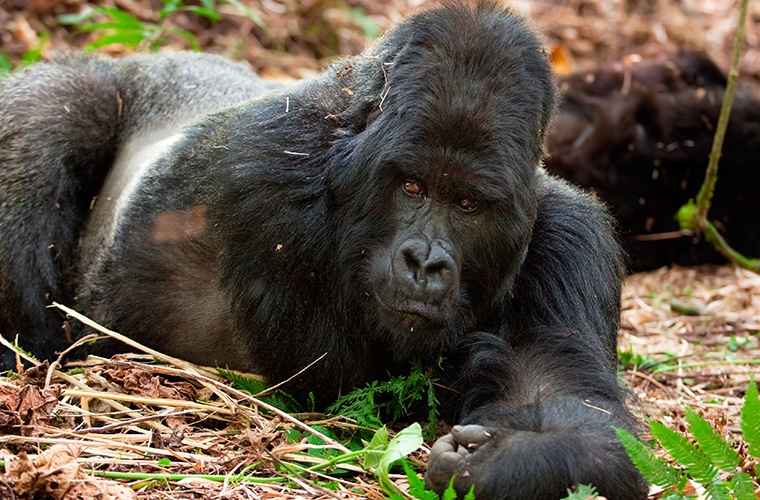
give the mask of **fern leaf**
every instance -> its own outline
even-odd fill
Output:
[[[613,427],[619,440],[624,447],[630,459],[645,479],[649,483],[666,488],[680,487],[682,474],[671,466],[664,460],[655,456],[646,446],[628,431],[622,428]]]
[[[754,457],[760,458],[760,399],[758,396],[758,389],[753,376],[751,376],[749,386],[745,394],[743,406],[741,412],[741,425],[744,441],[750,445],[749,454]]]
[[[686,419],[690,426],[690,430],[699,446],[709,458],[713,464],[722,471],[729,472],[735,470],[740,461],[740,456],[712,426],[703,418],[687,406],[686,411]]]
[[[425,489],[425,483],[412,468],[408,461],[404,459],[401,462],[405,471],[406,476],[409,482],[409,493],[414,498],[418,500],[439,500],[439,496],[433,491]]]
[[[678,463],[686,467],[688,473],[697,481],[704,485],[707,485],[718,478],[718,471],[704,452],[691,442],[684,436],[668,428],[660,422],[654,421],[650,421],[650,428],[651,434],[659,440],[662,445]]]
[[[667,492],[662,495],[661,500],[689,500],[697,497],[692,496],[687,496],[680,492],[676,491],[677,492]]]
[[[265,390],[267,387],[265,383],[259,379],[234,372],[221,368],[217,368],[216,371],[222,376],[234,383],[237,387],[255,395]]]
[[[598,498],[599,494],[595,487],[591,485],[580,484],[566,490],[568,494],[563,500],[593,500]]]
[[[731,500],[730,492],[728,486],[723,481],[717,480],[706,486],[705,492],[705,497],[709,500]]]
[[[457,500],[457,493],[454,487],[454,483],[455,477],[451,476],[453,477],[450,479],[448,487],[444,491],[442,497],[441,495],[441,500]]]
[[[739,472],[733,476],[730,482],[733,492],[735,500],[758,500],[754,492],[754,486],[752,480],[748,474],[744,472]]]
[[[474,486],[475,485],[471,486],[464,498],[464,500],[476,500],[476,498],[474,490]]]

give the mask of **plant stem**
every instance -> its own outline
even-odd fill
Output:
[[[741,267],[752,271],[756,273],[760,273],[760,259],[754,258],[749,258],[732,249],[725,240],[714,225],[705,219],[703,229],[706,241],[712,244],[716,250],[724,256],[731,262],[735,263]]]
[[[740,16],[735,36],[732,60],[729,71],[726,88],[706,171],[704,182],[696,198],[699,215],[699,226],[703,231],[707,222],[707,215],[714,192],[718,174],[718,163],[720,158],[729,119],[739,72],[739,62],[744,39],[744,35],[748,4],[748,0],[742,0],[740,7]]]

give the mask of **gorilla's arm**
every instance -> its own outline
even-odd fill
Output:
[[[0,332],[10,340],[19,335],[21,346],[41,357],[50,358],[67,343],[61,329],[62,317],[46,307],[52,301],[61,301],[70,297],[74,289],[66,286],[74,272],[75,262],[74,250],[92,199],[97,193],[116,152],[119,106],[114,67],[107,61],[78,58],[59,65],[40,64],[6,78],[0,86],[0,236]],[[0,366],[6,369],[14,366],[12,350],[2,349]]]
[[[551,499],[564,497],[568,484],[594,484],[604,496],[617,499],[644,498],[647,488],[615,437],[611,425],[634,428],[634,420],[624,405],[624,394],[615,375],[615,355],[622,267],[619,248],[609,228],[610,221],[604,211],[585,196],[545,177],[545,185],[531,246],[498,335],[481,333],[466,341],[463,368],[455,378],[454,390],[462,395],[461,424],[433,446],[426,479],[429,485],[441,492],[454,474],[458,491],[464,492],[474,483],[477,500],[517,498]]]

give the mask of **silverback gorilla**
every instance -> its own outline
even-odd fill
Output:
[[[619,246],[604,207],[543,171],[544,140],[555,103],[555,85],[539,36],[521,19],[493,2],[457,3],[422,12],[393,29],[365,54],[345,60],[318,76],[286,88],[263,82],[239,66],[216,57],[197,54],[140,55],[118,59],[71,57],[35,66],[2,82],[0,97],[0,330],[40,356],[50,357],[64,345],[60,316],[46,307],[51,300],[71,304],[94,319],[158,349],[192,361],[261,373],[271,381],[282,381],[326,352],[328,356],[286,387],[297,398],[313,392],[322,404],[365,382],[407,369],[413,359],[432,367],[440,357],[441,403],[447,421],[460,424],[433,446],[426,475],[427,485],[441,492],[453,475],[460,493],[474,484],[477,499],[560,499],[572,484],[594,484],[603,495],[615,500],[644,498],[647,487],[617,442],[611,426],[635,427],[616,376],[616,343],[622,270]]]

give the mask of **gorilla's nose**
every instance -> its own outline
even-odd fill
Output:
[[[397,247],[393,260],[394,279],[398,288],[407,292],[415,299],[427,303],[435,303],[446,297],[454,285],[456,278],[456,262],[442,244],[436,240],[431,243],[421,238],[410,238]]]

